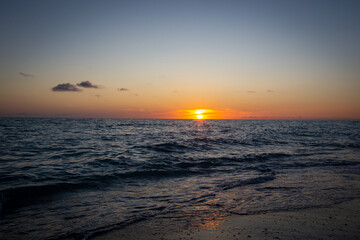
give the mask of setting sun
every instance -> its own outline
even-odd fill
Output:
[[[204,115],[197,115],[195,116],[199,119],[203,119]]]
[[[186,110],[179,110],[176,114],[179,119],[196,119],[200,120],[205,119],[220,119],[224,117],[221,110],[217,110],[205,108],[197,108],[199,109],[194,108],[196,109]]]
[[[195,114],[197,119],[203,119],[204,117],[204,113],[206,113],[206,110],[202,109],[198,109],[200,110],[195,110],[194,114]]]

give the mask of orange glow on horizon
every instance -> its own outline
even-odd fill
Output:
[[[208,119],[219,119],[223,116],[220,113],[220,111],[218,111],[211,109],[193,109],[191,110],[179,110],[177,115],[178,115],[179,118],[184,119],[195,119],[199,120]]]
[[[180,119],[193,119],[197,120],[226,119],[257,119],[257,118],[253,116],[256,115],[250,112],[236,110],[228,108],[217,109],[201,108],[194,108],[196,109],[184,110],[179,110],[169,113],[173,118]],[[261,116],[258,117],[261,118]]]

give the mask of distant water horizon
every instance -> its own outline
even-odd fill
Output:
[[[0,119],[10,118],[15,119],[13,118],[45,119],[87,119],[92,120],[90,119],[94,119],[125,120],[195,120],[199,121],[214,120],[264,120],[295,121],[360,121],[360,118],[316,118],[318,117],[310,118],[305,118],[300,116],[298,117],[255,117],[233,118],[208,118],[204,119],[186,118],[156,118],[152,117],[146,118],[136,118],[128,117],[130,118],[122,117],[84,117],[78,116],[80,117],[68,116],[70,117],[64,116],[31,116],[18,115],[14,116],[0,116]]]
[[[86,239],[97,233],[123,227],[136,222],[159,218],[170,218],[174,221],[187,221],[189,225],[196,226],[215,218],[222,218],[232,214],[255,214],[327,206],[360,197],[360,121],[356,120],[260,119],[216,119],[211,120],[169,119],[69,118],[1,117],[0,125],[0,231],[5,239]]]

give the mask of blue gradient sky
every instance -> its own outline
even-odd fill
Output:
[[[180,117],[177,112],[184,109],[207,108],[222,111],[224,118],[262,117],[279,118],[360,118],[360,1],[173,1],[1,1],[0,16],[0,116],[15,116],[23,114],[30,116],[117,117]],[[89,81],[102,87],[98,89],[84,89],[80,92],[55,92],[50,89],[65,82],[75,84],[83,81]],[[34,75],[26,78],[18,72]],[[125,87],[130,91],[116,91]]]

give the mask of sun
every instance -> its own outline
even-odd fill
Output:
[[[200,108],[193,108],[195,109],[184,110],[180,110],[178,111],[181,119],[194,119],[200,121],[202,120],[219,119],[221,118],[220,111],[212,109]]]
[[[197,119],[199,119],[199,120],[204,118],[204,113],[207,111],[203,109],[197,109],[199,110],[195,110],[194,113],[195,114]]]

